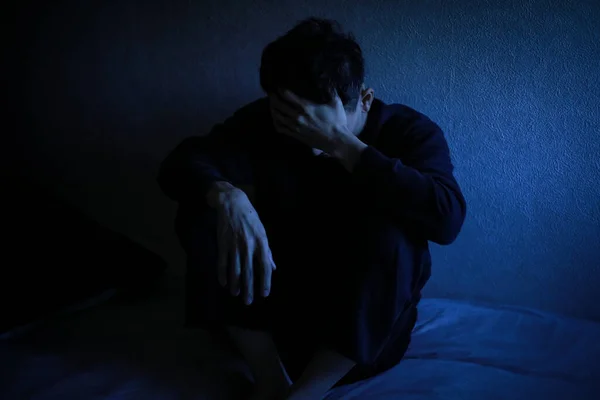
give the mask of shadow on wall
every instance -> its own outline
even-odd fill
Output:
[[[98,220],[180,263],[180,248],[171,235],[175,205],[163,196],[155,181],[159,163],[183,137],[207,132],[213,124],[259,93],[253,81],[237,85],[236,61],[242,59],[257,70],[261,44],[259,37],[256,46],[245,43],[246,49],[230,46],[225,39],[220,47],[215,47],[215,24],[203,18],[193,21],[194,17],[213,14],[216,2],[195,6],[188,2],[87,2],[63,1],[55,5],[39,2],[20,2],[15,27],[17,42],[12,55],[19,83],[13,85],[12,99],[19,99],[16,109],[21,127],[26,123],[27,131],[16,135],[17,146],[26,151],[11,153],[14,163],[11,167],[25,171]],[[232,65],[231,69],[223,74],[223,65]]]

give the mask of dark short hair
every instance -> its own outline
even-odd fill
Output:
[[[319,104],[329,103],[337,93],[346,109],[352,109],[356,107],[364,79],[365,69],[362,51],[352,34],[343,32],[340,24],[333,20],[310,18],[302,21],[284,35],[267,45],[263,51],[260,70],[260,82],[263,90],[267,93],[273,93],[282,89],[287,89],[301,97]]]

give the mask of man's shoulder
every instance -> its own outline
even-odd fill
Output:
[[[387,154],[396,154],[399,150],[404,154],[413,150],[420,144],[433,141],[443,140],[444,134],[439,126],[423,113],[418,111],[413,108],[406,105],[397,103],[389,104],[379,102],[378,106],[379,120],[378,128],[375,134],[377,139],[373,140],[373,144],[381,151]]]
[[[441,127],[426,115],[407,105],[395,103],[391,104],[386,104],[382,102],[380,106],[380,118],[377,143],[382,147],[394,146],[399,143],[408,146],[408,143],[419,143],[434,140],[444,140],[445,135]]]

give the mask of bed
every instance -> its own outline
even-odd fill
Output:
[[[179,280],[173,278],[157,294],[144,298],[111,298],[109,291],[81,308],[19,331],[11,331],[0,339],[0,399],[62,399],[241,399],[251,388],[249,372],[236,354],[223,343],[201,332],[182,329],[183,297]],[[423,299],[410,348],[404,360],[394,368],[372,379],[330,391],[325,399],[403,399],[407,400],[502,399],[570,399],[577,400],[600,399],[600,323],[563,317],[528,309],[487,305],[440,299]]]

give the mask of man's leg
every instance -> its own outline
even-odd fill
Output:
[[[291,382],[282,364],[275,344],[270,333],[264,331],[252,330],[244,328],[234,327],[228,327],[227,330],[232,340],[248,364],[251,370],[255,380],[255,391],[253,399],[278,400],[285,399],[288,393]]]
[[[321,350],[316,352],[312,359],[298,380],[293,385],[289,396],[286,400],[312,400],[322,398],[326,393],[330,389],[352,369],[357,363],[331,350]]]
[[[228,334],[250,368],[256,383],[255,399],[276,400],[284,398],[290,384],[287,375],[280,362],[275,345],[268,331],[270,325],[270,311],[264,299],[258,297],[251,307],[244,305],[241,298],[231,296],[227,290],[219,285],[217,278],[216,216],[209,210],[199,213],[194,210],[188,211],[180,209],[176,225],[178,235],[188,257],[188,265],[186,275],[186,322],[188,326],[209,330],[227,327]]]
[[[327,257],[327,264],[321,267],[318,275],[322,283],[317,290],[319,303],[310,305],[317,315],[322,310],[312,329],[323,339],[322,345],[329,350],[318,352],[292,387],[291,400],[322,398],[328,390],[339,382],[348,383],[369,377],[390,367],[399,361],[406,349],[412,327],[407,321],[409,314],[402,311],[411,302],[410,291],[412,284],[414,264],[419,261],[410,258],[415,252],[414,243],[408,240],[399,226],[378,216],[371,217],[367,215],[352,221],[352,224],[342,224],[327,236],[332,239],[323,242],[332,247],[332,253]],[[328,254],[326,250],[319,254]]]

